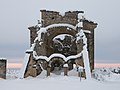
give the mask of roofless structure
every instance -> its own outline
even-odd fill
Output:
[[[58,12],[54,11],[40,10],[41,17],[37,25],[29,27],[28,29],[30,30],[30,49],[26,51],[26,53],[24,63],[21,72],[21,77],[24,78],[30,76],[36,77],[38,75],[44,70],[47,70],[47,76],[51,75],[50,74],[50,73],[61,74],[56,72],[59,72],[57,71],[64,72],[65,75],[69,75],[67,73],[68,71],[73,69],[75,64],[79,69],[79,67],[83,67],[84,68],[83,73],[83,75],[89,78],[90,77],[90,73],[94,68],[94,30],[97,26],[97,23],[95,23],[92,21],[87,20],[84,16],[84,12],[82,11],[69,11],[62,15]]]

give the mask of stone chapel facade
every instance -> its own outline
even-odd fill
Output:
[[[77,27],[78,21],[78,14],[83,13],[85,12],[81,11],[69,11],[64,13],[66,14],[62,15],[59,12],[55,11],[40,10],[41,14],[41,18],[38,24],[39,25],[28,27],[28,28],[30,31],[30,45],[31,49],[26,51],[27,54],[29,55],[27,65],[26,63],[26,67],[24,70],[24,77],[32,76],[34,77],[38,75],[42,72],[43,68],[45,70],[47,70],[47,75],[49,76],[51,71],[52,72],[54,71],[57,66],[58,69],[56,70],[61,70],[64,68],[64,64],[67,63],[68,65],[67,69],[70,70],[74,69],[73,68],[73,64],[76,64],[81,66],[84,67],[83,61],[83,57],[81,56],[74,59],[71,59],[67,61],[64,60],[61,56],[68,57],[72,55],[76,55],[80,53],[83,49],[84,44],[82,40],[78,40],[76,43],[76,39],[78,31],[79,28]],[[97,23],[95,23],[92,21],[90,21],[85,18],[82,19],[83,25],[83,27],[81,28],[84,32],[87,38],[87,51],[88,49],[90,67],[91,71],[94,69],[94,30],[97,26]],[[41,57],[40,59],[40,56],[52,57],[49,61],[47,60],[42,60],[45,58]],[[53,54],[59,54],[60,56],[53,56],[55,57],[50,56]],[[65,37],[61,39],[61,36],[59,35],[63,35],[62,38],[63,36]],[[39,31],[41,30],[42,32]],[[41,29],[42,28],[44,29]]]

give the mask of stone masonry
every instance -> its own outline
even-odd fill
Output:
[[[75,43],[76,37],[76,35],[77,31],[70,27],[62,26],[60,27],[58,27],[48,28],[47,32],[42,34],[42,44],[40,44],[40,41],[36,41],[36,45],[34,49],[39,57],[41,55],[48,56],[48,58],[51,54],[56,53],[60,53],[66,56],[73,55],[75,55],[81,52],[82,50],[82,45],[83,47],[82,41]],[[73,26],[75,26],[78,22],[78,15],[79,13],[83,13],[83,11],[69,11],[64,13],[66,14],[62,15],[58,12],[54,11],[40,10],[41,14],[41,19],[42,26],[40,27],[46,27],[53,24],[61,24],[59,23],[69,24]],[[88,48],[89,58],[90,60],[91,72],[94,68],[94,30],[97,26],[97,23],[92,22],[94,21],[89,21],[86,19],[84,19],[83,22],[83,30],[87,30],[91,32],[92,33],[85,33],[86,36],[88,40]],[[54,57],[52,61],[51,59],[51,62],[44,62],[43,68],[46,69],[47,69],[47,67],[48,63],[52,65],[53,67],[51,67],[51,71],[54,70],[54,67],[59,67],[64,64],[64,60],[62,60],[59,58],[54,59]],[[32,26],[28,28],[30,31],[30,45],[31,47],[33,43],[34,45],[34,42],[37,36],[37,31],[38,27],[36,26]],[[64,40],[60,40],[59,38],[56,40],[62,43],[64,48],[61,49],[59,43],[56,43],[53,39],[57,36],[62,34],[68,34],[72,36],[72,38],[71,39],[68,35]],[[32,63],[31,63],[33,59],[34,64],[36,63],[37,66],[39,59],[38,61],[34,61],[34,58],[31,58],[27,66],[25,77],[29,76],[29,75],[33,76],[37,76],[32,74],[26,74],[31,71],[33,70],[28,67],[31,67]],[[69,69],[70,71],[73,67],[71,66],[75,63],[79,64],[79,65],[83,66],[83,62],[79,61],[79,60],[83,58],[81,57],[73,61],[68,61],[71,62],[67,65],[69,65]],[[68,47],[69,45],[69,49]],[[31,57],[33,57],[32,55]],[[68,30],[69,29],[71,30]]]
[[[7,59],[0,59],[0,78],[6,79],[6,62],[7,64],[6,60]]]

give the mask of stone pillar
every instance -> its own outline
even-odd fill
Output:
[[[81,75],[80,71],[79,73],[78,71],[78,77],[82,76]]]
[[[90,34],[86,34],[86,35],[88,42],[88,50],[90,63],[91,68],[91,72],[94,68],[94,29],[93,31],[92,29]]]
[[[30,46],[32,46],[32,44],[33,44],[35,39],[37,36],[37,31],[35,27],[28,27],[28,28],[30,31]]]
[[[0,78],[6,79],[6,72],[7,60],[5,59],[0,59]]]
[[[83,49],[83,40],[81,38],[77,43],[77,53],[80,53]]]
[[[78,67],[78,77],[80,77],[81,79],[83,71],[83,67],[79,66]]]
[[[64,76],[68,76],[68,64],[64,64]]]
[[[47,67],[47,76],[50,76],[50,69],[51,69],[49,65]]]

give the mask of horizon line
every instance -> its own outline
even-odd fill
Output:
[[[116,67],[120,67],[120,63],[95,63],[94,66],[96,68],[109,68]],[[7,68],[22,68],[22,65],[24,64],[20,63],[7,63]]]

